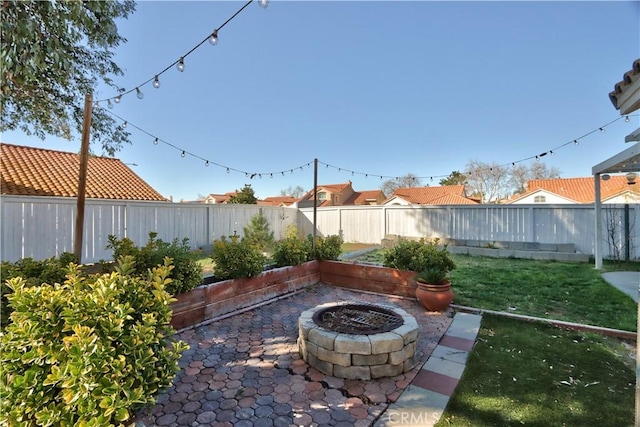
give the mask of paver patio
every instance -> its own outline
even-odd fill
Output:
[[[289,297],[200,326],[178,332],[178,336],[192,347],[184,353],[180,362],[181,369],[170,388],[158,398],[156,406],[149,411],[143,420],[147,426],[285,426],[370,426],[400,395],[411,382],[434,349],[452,321],[448,314],[427,313],[415,299],[356,292],[319,284],[305,289]],[[420,328],[417,352],[420,362],[413,370],[398,376],[367,381],[342,379],[326,375],[305,363],[298,352],[296,341],[298,335],[297,324],[300,313],[319,304],[335,301],[380,302],[392,303],[404,309],[416,318]]]

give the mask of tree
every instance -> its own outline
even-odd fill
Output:
[[[555,167],[548,167],[544,162],[536,161],[529,166],[522,164],[514,165],[510,171],[510,176],[509,181],[515,195],[516,194],[526,191],[527,181],[535,179],[541,179],[560,178],[560,170]]]
[[[458,171],[452,171],[452,172],[448,177],[444,178],[439,181],[439,184],[443,186],[448,185],[466,185],[467,181],[467,176]]]
[[[252,188],[250,184],[245,184],[241,190],[236,190],[236,194],[231,196],[228,203],[233,204],[257,204],[257,199]]]
[[[119,35],[115,20],[126,17],[136,9],[133,0],[77,2],[65,1],[10,0],[2,2],[0,14],[2,23],[1,32],[0,69],[2,73],[2,83],[0,87],[1,120],[0,131],[19,129],[26,133],[44,139],[47,134],[70,139],[74,130],[81,134],[85,94],[93,92],[99,81],[115,89],[112,77],[122,75],[122,71],[112,59],[116,47],[127,39]],[[104,151],[112,155],[128,140],[130,134],[116,124],[116,120],[101,108],[93,108],[91,139],[100,142]]]
[[[384,181],[380,188],[387,196],[391,196],[398,188],[419,187],[421,185],[421,181],[415,174],[409,173],[401,177],[398,177]]]
[[[304,188],[299,185],[294,188],[291,186],[287,187],[287,188],[280,191],[280,195],[283,196],[291,196],[297,198],[301,197],[305,192]]]
[[[269,223],[267,219],[264,215],[261,208],[258,214],[253,216],[247,226],[243,228],[244,234],[244,239],[252,246],[256,248],[261,252],[270,251],[274,244],[274,233],[270,229]]]
[[[501,198],[506,197],[510,192],[508,179],[509,173],[505,167],[497,164],[495,162],[490,164],[481,162],[477,160],[472,160],[465,166],[468,173],[467,184],[471,196],[481,197],[483,203],[495,203]]]

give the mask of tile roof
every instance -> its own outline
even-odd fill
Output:
[[[267,197],[261,200],[258,200],[257,205],[273,206],[289,206],[293,204],[299,200],[298,198],[291,196],[270,196],[272,197]]]
[[[624,98],[625,94],[631,87],[636,80],[640,79],[640,58],[634,61],[632,65],[632,69],[623,74],[623,80],[615,84],[613,91],[609,93],[609,98],[616,109],[620,110],[620,114],[627,114],[640,108],[640,102],[636,102],[635,104],[628,107],[624,110],[621,110],[621,105],[619,105],[621,99]]]
[[[432,202],[447,195],[456,195],[462,198],[465,198],[464,185],[450,185],[446,186],[399,188],[390,197],[399,197],[413,204],[438,204]]]
[[[1,178],[0,193],[5,195],[77,197],[79,166],[79,154],[73,153],[1,143],[0,144],[0,174]],[[119,159],[105,157],[90,157],[88,161],[86,192],[86,198],[162,201],[168,201],[138,176]]]
[[[366,204],[367,200],[378,200],[379,197],[383,202],[386,198],[382,190],[370,190],[366,191],[356,191],[342,204],[347,205],[362,205]]]
[[[594,191],[594,177],[579,177],[577,178],[566,178],[546,179],[530,180],[528,183],[528,188],[526,192],[519,195],[509,203],[527,196],[532,193],[542,189],[579,203],[593,203],[595,198]],[[610,176],[609,180],[601,180],[601,199],[605,200],[626,191],[631,191],[640,194],[640,181],[636,181],[635,185],[629,185],[625,176]]]

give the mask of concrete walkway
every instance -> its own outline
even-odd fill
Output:
[[[608,272],[602,273],[602,277],[613,286],[630,296],[636,302],[638,302],[638,296],[640,284],[640,272]]]
[[[396,402],[391,404],[373,426],[377,427],[429,427],[438,422],[465,369],[467,358],[475,342],[481,324],[481,316],[472,314],[457,312],[450,326],[427,361],[408,387],[400,396]]]

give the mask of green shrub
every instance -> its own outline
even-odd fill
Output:
[[[274,233],[270,229],[268,221],[260,209],[259,213],[253,216],[247,226],[243,228],[244,235],[244,239],[249,244],[253,246],[261,252],[269,252],[272,250],[274,242]]]
[[[214,240],[211,257],[214,262],[214,273],[215,277],[222,280],[256,276],[263,271],[266,259],[257,248],[244,239],[241,239],[237,236],[230,236],[229,240],[224,236],[219,240]]]
[[[343,239],[341,234],[336,235],[330,235],[325,238],[318,236],[316,238],[315,259],[320,260],[337,260],[342,252]],[[308,238],[312,240],[312,236]]]
[[[304,239],[296,235],[289,235],[276,243],[273,254],[274,263],[279,267],[286,266],[296,266],[312,259],[312,241],[309,239]]]
[[[28,286],[25,278],[17,277],[8,281],[13,293],[7,296],[14,310],[11,323],[0,338],[0,394],[4,402],[0,407],[0,425],[49,426],[124,426],[133,415],[146,406],[154,404],[156,394],[170,385],[177,371],[180,353],[189,347],[183,342],[173,342],[169,339],[175,332],[170,325],[170,294],[165,290],[172,267],[167,257],[161,267],[154,268],[145,280],[134,274],[134,258],[125,256],[114,273],[81,278],[78,266],[71,264],[65,283]]]
[[[404,239],[401,238],[393,247],[386,250],[383,257],[383,265],[387,267],[418,272],[429,269],[435,268],[449,272],[454,269],[456,265],[446,247],[440,249],[438,246],[439,240],[426,240],[423,238],[417,241]]]
[[[125,237],[119,240],[113,235],[109,235],[107,248],[113,250],[114,261],[128,255],[135,257],[135,273],[144,278],[149,270],[163,263],[164,258],[168,257],[172,259],[174,267],[170,276],[171,281],[166,290],[174,295],[189,291],[202,283],[202,270],[188,244],[188,237],[179,242],[177,238],[169,243],[156,238],[158,233],[150,232],[147,244],[141,248],[137,248],[132,240]]]
[[[2,262],[0,269],[0,325],[5,326],[9,323],[10,319],[11,308],[8,303],[6,295],[12,292],[6,283],[9,279],[17,277],[24,277],[27,286],[39,285],[43,283],[51,284],[63,282],[67,273],[67,267],[69,263],[75,263],[76,259],[74,254],[64,252],[58,258],[53,257],[43,260],[37,261],[31,258],[24,258],[14,263],[6,262]]]

